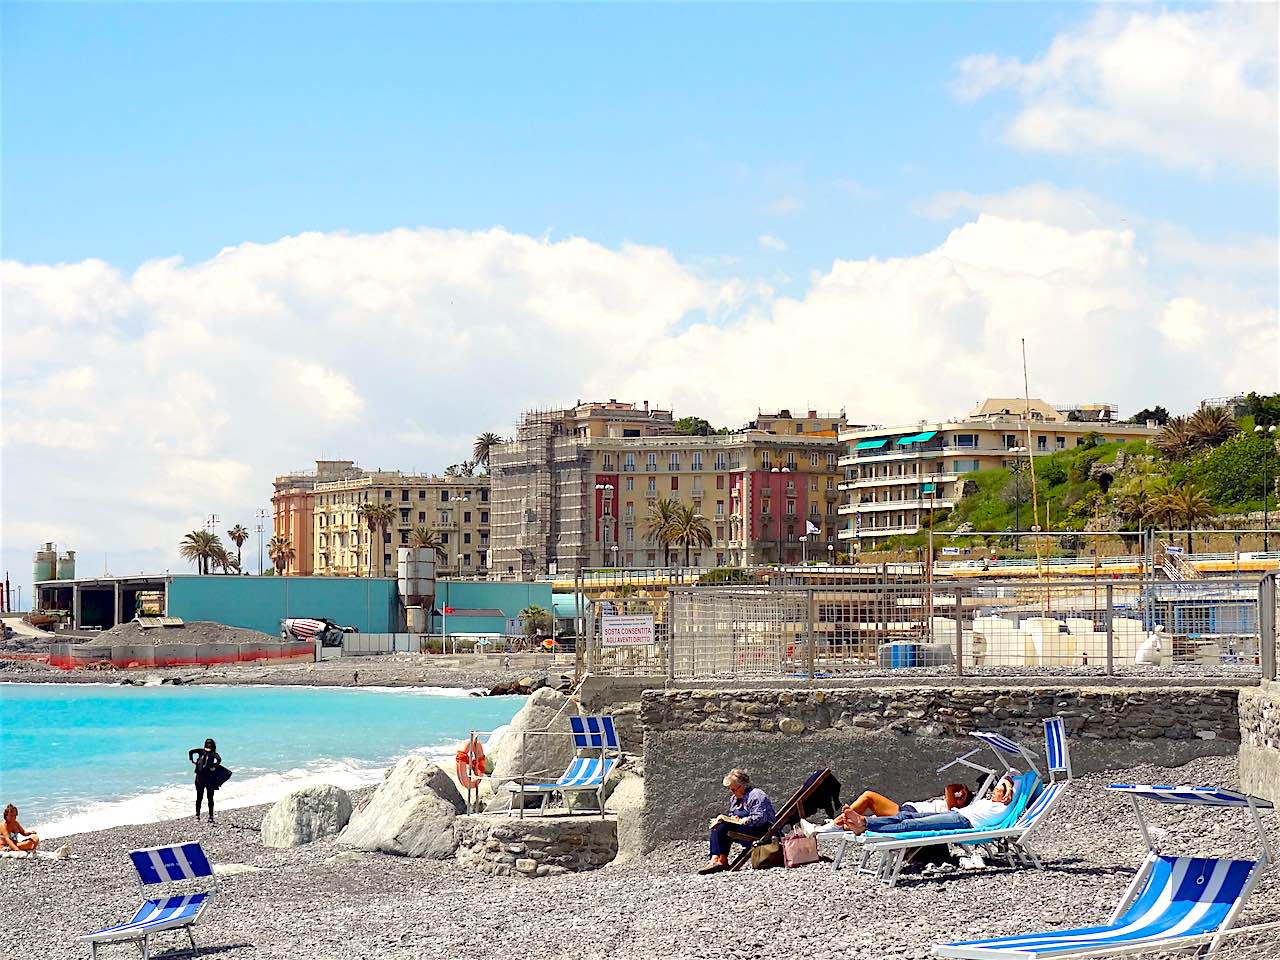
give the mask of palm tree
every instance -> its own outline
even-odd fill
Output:
[[[1230,410],[1224,407],[1209,406],[1200,408],[1187,419],[1187,427],[1193,446],[1199,448],[1209,448],[1217,446],[1224,442],[1237,432],[1238,426]]]
[[[384,547],[385,533],[394,522],[395,518],[395,508],[389,503],[384,502],[372,506],[371,514],[376,525],[376,529],[379,534],[376,543],[378,549],[380,574],[385,575],[385,558]],[[372,550],[375,544],[371,542],[370,549]],[[370,558],[372,564],[372,552]]]
[[[502,438],[495,433],[486,431],[477,436],[473,448],[473,460],[488,469],[490,465],[490,458],[493,447],[503,443]]]
[[[232,565],[238,563],[230,555],[221,542],[217,542],[211,547],[209,559],[210,563],[210,573],[215,568],[220,568],[224,574],[229,572]]]
[[[428,548],[433,550],[438,561],[442,563],[447,562],[447,552],[441,543],[435,531],[422,524],[413,528],[409,536],[410,546],[418,548]]]
[[[681,506],[676,500],[660,499],[656,504],[646,521],[646,531],[649,539],[662,545],[664,566],[670,566],[670,545],[674,542],[677,517]]]
[[[1171,526],[1175,523],[1185,524],[1186,533],[1186,549],[1189,554],[1192,550],[1192,539],[1191,532],[1197,525],[1215,516],[1216,511],[1206,496],[1197,488],[1189,483],[1182,486],[1173,488],[1159,496],[1156,500],[1155,507]]]
[[[277,535],[271,538],[267,545],[267,553],[279,575],[284,575],[285,570],[295,557],[295,551],[289,538]]]
[[[227,531],[230,540],[235,544],[237,552],[235,562],[235,566],[238,574],[241,568],[241,555],[242,547],[249,537],[251,533],[240,524],[236,524],[233,528]]]
[[[200,574],[207,574],[216,548],[221,546],[219,538],[211,532],[206,530],[195,530],[185,535],[180,545],[180,554],[183,558],[196,563]]]
[[[366,501],[360,504],[356,512],[360,521],[364,523],[368,531],[368,576],[373,577],[373,538],[378,528],[378,517],[377,504]]]
[[[711,531],[705,518],[698,514],[690,507],[681,505],[677,509],[671,525],[672,534],[671,542],[684,547],[686,568],[690,566],[690,547],[709,547],[713,541]]]
[[[1193,449],[1192,437],[1187,418],[1182,416],[1176,416],[1171,418],[1151,441],[1153,447],[1168,460],[1181,460],[1190,454]]]
[[[526,635],[531,637],[540,629],[544,627],[551,628],[551,616],[546,609],[535,603],[526,607],[520,611],[519,618],[523,621]]]

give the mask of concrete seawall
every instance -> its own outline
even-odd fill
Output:
[[[848,800],[864,788],[906,800],[938,793],[937,766],[977,745],[967,734],[976,729],[997,730],[1043,756],[1043,719],[1056,714],[1065,717],[1074,771],[1085,772],[1145,763],[1176,766],[1203,755],[1235,755],[1240,744],[1239,685],[1108,687],[1039,687],[976,682],[964,685],[870,686],[851,689],[652,690],[645,693],[640,710],[645,742],[644,846],[648,849],[665,840],[702,837],[708,817],[724,810],[723,773],[741,766],[779,803],[814,769],[832,767]],[[975,779],[953,774],[947,780]]]
[[[1263,681],[1260,687],[1241,691],[1239,709],[1241,732],[1240,757],[1240,771],[1242,786],[1245,790],[1280,804],[1280,681]]]

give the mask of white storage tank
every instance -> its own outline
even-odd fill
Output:
[[[429,606],[435,596],[436,569],[434,548],[399,547],[397,559],[397,573],[398,587],[402,600],[406,606]]]

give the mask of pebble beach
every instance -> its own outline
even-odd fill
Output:
[[[454,863],[345,851],[331,839],[284,851],[261,846],[258,829],[265,807],[226,811],[214,827],[191,819],[124,827],[70,837],[69,861],[0,860],[0,896],[8,920],[0,926],[0,954],[9,960],[35,960],[88,955],[75,936],[127,918],[139,899],[125,853],[130,849],[199,838],[220,870],[216,898],[196,930],[201,956],[295,959],[412,958],[670,958],[925,958],[939,940],[1049,930],[1105,920],[1145,852],[1128,802],[1100,789],[1109,781],[1235,784],[1237,764],[1230,758],[1205,758],[1173,770],[1145,767],[1079,777],[1035,842],[1048,867],[1044,872],[990,867],[931,876],[909,875],[892,891],[850,869],[834,872],[828,864],[706,877],[692,874],[706,857],[703,843],[676,843],[599,871],[535,879],[486,877]],[[1253,857],[1253,834],[1240,814],[1197,809],[1151,809],[1156,835],[1167,851]],[[1270,871],[1240,922],[1261,924],[1280,916],[1280,869]],[[1266,816],[1273,843],[1280,843],[1280,813]],[[162,945],[176,950],[186,939],[172,934]]]

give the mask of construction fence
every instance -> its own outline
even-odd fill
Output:
[[[847,674],[918,669],[944,674],[1128,674],[1137,672],[1246,677],[1275,676],[1275,574],[1262,579],[1202,578],[1187,581],[1112,579],[938,581],[912,565],[886,566],[870,575],[819,578],[808,572],[789,576],[777,571],[761,582],[715,585],[682,584],[587,602],[584,607],[585,635],[578,658],[580,671],[614,675],[665,676],[671,679],[834,678]],[[631,636],[649,642],[617,641],[615,626],[639,617]]]

